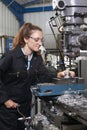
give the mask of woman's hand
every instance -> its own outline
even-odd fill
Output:
[[[7,108],[16,108],[18,105],[18,103],[16,103],[12,100],[10,99],[8,100],[4,103]]]
[[[57,78],[64,78],[66,73],[66,70],[62,71],[58,73],[57,74]],[[75,78],[75,72],[73,71],[69,71],[69,76],[73,78],[74,76]]]

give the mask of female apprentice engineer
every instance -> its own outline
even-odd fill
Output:
[[[17,107],[19,103],[20,105],[20,110],[23,114],[24,115],[28,117],[30,112],[31,107],[31,103],[32,95],[30,90],[30,86],[36,83],[41,82],[49,82],[51,81],[53,77],[55,77],[60,76],[58,77],[64,76],[64,71],[59,73],[56,75],[49,73],[48,72],[43,63],[42,57],[41,56],[38,52],[40,47],[42,44],[43,35],[42,30],[41,28],[37,26],[30,23],[25,23],[19,30],[13,41],[13,46],[12,50],[7,53],[6,54],[4,58],[2,63],[0,63],[0,130],[24,130],[24,126],[21,125],[19,129],[19,124],[17,119],[22,116],[17,112]],[[71,76],[74,76],[74,72],[70,72]]]

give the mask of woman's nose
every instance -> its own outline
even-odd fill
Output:
[[[39,40],[39,45],[42,45],[42,40]]]

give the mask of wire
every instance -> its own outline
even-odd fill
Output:
[[[25,119],[26,118],[23,114],[23,113],[20,112],[19,108],[20,106],[18,104],[17,109],[18,113]]]

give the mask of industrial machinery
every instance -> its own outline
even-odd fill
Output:
[[[84,79],[79,77],[71,78],[70,78],[68,74],[67,74],[65,78],[61,79],[53,79],[52,83],[40,83],[36,85],[31,87],[31,90],[35,97],[36,101],[36,107],[38,105],[40,108],[35,114],[33,117],[32,122],[33,127],[37,130],[83,130],[81,129],[87,130],[87,92],[86,88],[84,84]],[[74,59],[80,55],[80,49],[84,50],[87,49],[87,24],[86,20],[87,16],[87,1],[85,0],[52,0],[52,2],[53,10],[56,12],[54,16],[50,18],[49,24],[54,36],[61,61],[62,61],[63,68],[61,69],[65,69],[64,56],[68,56],[70,60],[69,68],[71,68],[71,60]],[[57,26],[58,32],[57,36],[55,33],[55,29]],[[39,100],[39,105],[37,103]]]
[[[87,15],[87,1],[83,0],[52,0],[52,6],[54,11],[56,12],[55,15],[50,18],[49,24],[54,36],[56,43],[57,48],[59,52],[60,60],[62,61],[63,67],[64,65],[64,56],[68,56],[70,60],[68,61],[70,62],[69,67],[71,67],[71,60],[74,59],[80,55],[80,49],[85,50],[87,50],[87,21],[86,23]],[[55,27],[56,28],[58,29],[58,33],[56,35],[55,31]],[[63,68],[64,70],[64,67]]]
[[[35,127],[35,130],[63,130],[63,128],[62,128],[65,123],[66,126],[66,124],[70,125],[71,124],[75,126],[76,125],[81,125],[81,128],[84,127],[84,130],[86,130],[87,128],[87,99],[84,95],[87,91],[85,88],[84,83],[84,79],[82,78],[77,77],[73,78],[69,78],[57,79],[53,79],[53,83],[41,83],[31,87],[31,90],[33,94],[34,94],[36,98],[35,98],[37,103],[36,107],[41,107],[37,111],[33,118],[32,122],[34,127]],[[74,130],[78,130],[79,129],[75,129],[74,127]],[[80,128],[79,130],[82,130]],[[39,103],[39,105],[37,104]],[[68,130],[67,128],[66,130]],[[39,102],[38,101],[39,99]]]

